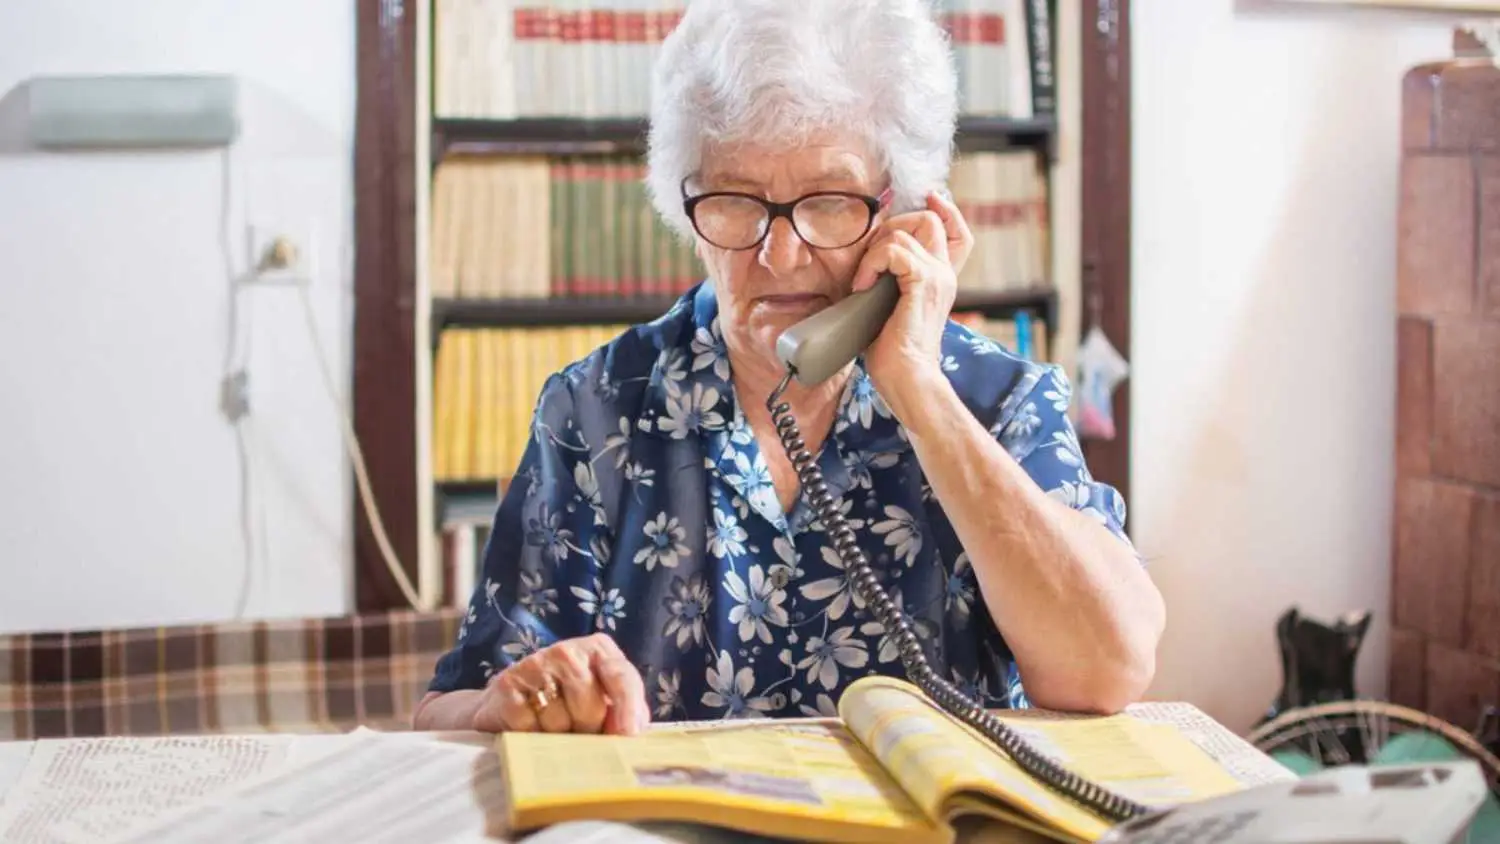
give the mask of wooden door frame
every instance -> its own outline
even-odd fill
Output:
[[[393,551],[414,584],[417,580],[418,532],[416,378],[416,111],[417,3],[428,0],[357,0],[357,32],[354,203],[355,229],[353,361],[353,426],[362,448],[371,490]],[[409,606],[385,562],[355,490],[353,595],[355,612],[376,612]]]
[[[1132,188],[1130,0],[1084,0],[1081,12],[1082,39],[1081,44],[1081,264],[1081,339],[1096,318],[1111,342],[1127,360],[1131,360],[1131,216]],[[1117,488],[1128,504],[1130,500],[1130,392],[1127,381],[1114,392],[1112,406],[1116,430],[1113,440],[1084,439],[1082,443],[1091,474]]]
[[[416,330],[417,55],[416,0],[357,0],[354,317],[353,356],[353,423],[365,457],[369,482],[392,548],[413,582],[417,579],[418,536]],[[1131,187],[1129,0],[1084,0],[1082,6],[1081,249],[1083,331],[1090,327],[1093,301],[1105,331],[1125,356],[1130,357],[1130,227]],[[361,504],[355,499],[353,595],[355,612],[376,612],[408,606],[387,568]],[[1129,390],[1120,388],[1113,397],[1117,437],[1112,441],[1084,440],[1085,453],[1095,477],[1115,485],[1129,501]]]

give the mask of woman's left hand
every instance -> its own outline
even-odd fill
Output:
[[[940,372],[941,338],[956,297],[957,274],[973,247],[973,236],[956,205],[935,193],[928,196],[926,209],[893,216],[882,223],[856,271],[852,289],[856,291],[870,287],[881,272],[890,271],[897,279],[901,293],[893,314],[865,354],[866,367],[877,390],[889,399],[898,389],[916,387]]]

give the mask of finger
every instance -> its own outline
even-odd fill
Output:
[[[925,251],[945,261],[948,257],[948,233],[940,216],[932,210],[920,210],[892,217],[884,223],[884,228],[891,233],[904,232],[913,236]]]
[[[620,734],[635,734],[645,729],[649,724],[650,719],[643,681],[638,670],[624,655],[611,638],[601,637],[602,641],[596,643],[593,661],[593,672],[611,703],[607,727],[609,732]]]
[[[572,732],[572,723],[561,686],[554,673],[560,648],[548,648],[534,654],[517,665],[516,669],[523,672],[523,683],[527,688],[525,697],[527,706],[533,710],[539,728],[543,731],[553,733]]]
[[[583,642],[572,640],[560,643],[549,650],[547,670],[557,681],[562,699],[555,705],[565,708],[572,731],[582,733],[598,733],[602,729],[607,711],[607,701],[593,673],[591,648]]]
[[[857,268],[851,287],[852,293],[869,288],[882,273],[890,272],[904,283],[917,267],[916,257],[908,244],[916,244],[917,251],[923,251],[912,237],[899,229],[888,232],[866,252]]]
[[[935,191],[929,194],[927,205],[929,209],[938,216],[946,233],[948,246],[950,255],[960,254],[960,249],[972,248],[974,237],[966,219],[957,205],[941,193]]]
[[[485,732],[532,732],[537,730],[539,725],[522,689],[517,682],[512,667],[503,671],[491,680],[474,721],[474,729]]]
[[[919,240],[905,231],[893,232],[891,252],[889,262],[892,270],[903,283],[903,287],[908,283],[924,282],[932,273],[935,263],[935,258]]]

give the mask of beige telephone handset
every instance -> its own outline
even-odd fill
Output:
[[[785,330],[778,340],[775,351],[788,372],[766,401],[779,436],[799,476],[802,493],[817,513],[858,594],[886,631],[892,631],[906,676],[947,712],[985,735],[1032,776],[1112,821],[1122,821],[1148,814],[1147,807],[1110,792],[1059,765],[1024,742],[1015,732],[931,668],[909,622],[879,583],[833,495],[829,491],[813,456],[805,447],[788,404],[779,401],[793,376],[807,386],[820,383],[854,360],[875,339],[893,311],[900,294],[896,278],[884,272],[872,287],[851,295]]]

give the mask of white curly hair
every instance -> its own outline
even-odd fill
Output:
[[[867,143],[890,182],[895,212],[922,207],[926,193],[944,185],[951,162],[957,107],[957,83],[949,40],[927,0],[690,0],[680,22],[662,44],[653,72],[647,161],[647,186],[654,208],[680,236],[692,237],[692,227],[682,209],[681,182],[699,168],[704,144],[769,139],[794,144],[816,131],[833,129],[850,132]]]

